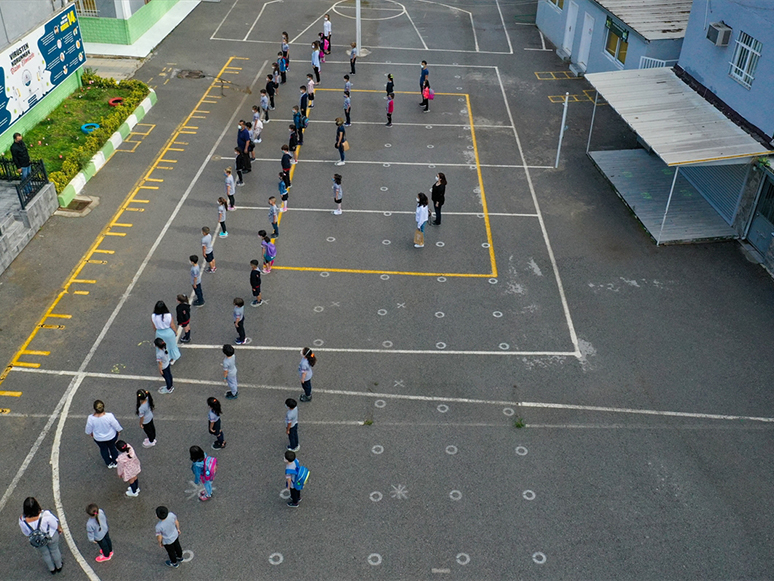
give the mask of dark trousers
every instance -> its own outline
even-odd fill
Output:
[[[204,303],[203,292],[201,288],[201,284],[199,282],[194,288],[194,290],[196,298],[196,303]]]
[[[212,434],[216,436],[216,441],[218,444],[222,444],[224,440],[223,432],[221,428],[221,421],[219,418],[214,424]]]
[[[306,396],[308,397],[312,395],[312,391],[311,380],[307,380],[303,382],[302,383],[302,387]]]
[[[182,561],[183,557],[182,549],[178,538],[172,543],[163,545],[167,552],[170,560],[174,564],[179,561]]]
[[[275,103],[274,99],[275,95],[273,94],[272,94],[269,96],[270,100],[270,106],[273,110],[275,107]]]
[[[289,447],[294,448],[298,447],[298,425],[290,427],[289,440]]]
[[[264,121],[269,121],[269,110],[268,108],[265,108],[263,109]]]
[[[300,490],[297,490],[293,488],[290,488],[291,500],[294,504],[298,504],[300,502],[301,492]]]
[[[244,322],[244,318],[241,318],[237,324],[236,323],[236,328],[239,338],[240,341],[244,342],[245,338]]]
[[[220,224],[221,232],[223,233],[227,233],[227,230],[225,221],[218,223]],[[233,208],[233,203],[230,202],[230,203]],[[229,196],[230,199],[233,197]]]
[[[303,145],[303,141],[304,129],[302,128],[296,128],[297,137],[298,143],[298,145]]]
[[[319,67],[313,66],[316,79],[316,83],[320,84],[320,76]]]
[[[425,107],[425,111],[429,110],[429,101],[427,98],[423,98],[423,100],[420,105]]]
[[[111,440],[103,441],[99,441],[95,440],[100,449],[100,453],[106,465],[113,463],[115,463],[119,454],[116,448],[115,443],[119,435],[115,435]]]
[[[230,205],[228,206],[233,208],[235,206],[235,202],[234,195],[228,195],[229,204]]]
[[[438,205],[436,206],[435,207],[435,224],[439,225],[441,224],[442,210],[442,205]]]
[[[96,541],[101,550],[102,554],[107,558],[113,551],[112,546],[112,542],[108,533],[100,540]]]
[[[153,420],[142,425],[143,430],[147,437],[150,442],[154,442],[156,439],[156,431],[155,426]]]
[[[162,374],[165,380],[167,389],[171,389],[173,386],[173,379],[171,371],[171,365],[166,366],[168,367],[162,369]]]
[[[279,235],[278,224],[278,222],[273,222],[272,224],[273,232],[273,236],[276,237]]]
[[[290,176],[290,168],[287,169],[283,168],[282,170],[283,174],[282,178],[284,182],[286,187],[288,187],[291,185]]]
[[[354,59],[350,59],[350,65],[351,67],[350,74],[356,74],[355,66],[356,58]]]
[[[348,110],[345,110],[346,123],[348,126],[351,122],[350,113],[351,113],[351,109],[346,109]]]
[[[235,170],[237,171],[237,175],[238,179],[237,183],[243,183],[243,174],[242,169],[237,168],[239,169]]]
[[[387,120],[388,124],[392,125],[392,114],[387,114]]]
[[[287,82],[286,73],[287,72],[282,72],[280,73],[281,77],[281,84],[285,84]]]

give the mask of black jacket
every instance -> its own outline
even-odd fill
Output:
[[[18,142],[14,142],[11,146],[10,149],[13,161],[17,168],[22,168],[30,166],[31,163],[27,148],[22,139]]]
[[[433,184],[432,188],[431,199],[434,204],[437,203],[442,206],[445,202],[445,185],[443,184],[439,185]]]

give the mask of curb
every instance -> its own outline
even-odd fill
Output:
[[[72,201],[83,189],[86,184],[96,173],[100,171],[131,131],[147,114],[156,103],[158,99],[154,90],[150,89],[149,95],[145,98],[98,152],[94,155],[85,168],[76,175],[57,197],[60,207],[67,207]]]

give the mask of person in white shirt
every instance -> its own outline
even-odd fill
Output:
[[[158,301],[155,306],[152,316],[152,323],[156,331],[155,338],[161,338],[167,345],[171,359],[172,366],[181,356],[180,350],[177,346],[177,328],[167,307],[163,301]]]
[[[105,404],[100,400],[95,400],[93,404],[94,414],[88,416],[85,431],[85,433],[91,436],[100,448],[101,455],[105,463],[108,468],[116,468],[117,464],[117,459],[119,454],[115,444],[122,429],[120,424],[112,413],[105,412]]]
[[[325,14],[324,18],[323,29],[323,33],[328,42],[328,49],[327,54],[331,54],[332,47],[331,44],[331,33],[332,27],[329,14]]]
[[[416,230],[414,240],[414,248],[420,248],[424,247],[424,229],[429,217],[428,204],[428,197],[423,193],[419,193],[417,196],[417,205],[415,217],[416,221]]]

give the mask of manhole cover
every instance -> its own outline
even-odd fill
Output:
[[[176,74],[177,78],[190,79],[200,79],[205,78],[204,73],[200,70],[187,70],[183,69],[185,70],[181,70]]]
[[[79,200],[75,199],[64,209],[71,211],[79,212],[85,209],[91,204],[91,200]]]

